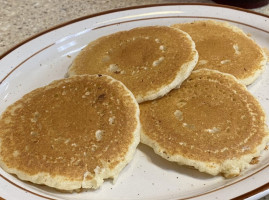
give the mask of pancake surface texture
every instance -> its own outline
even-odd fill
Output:
[[[82,188],[98,188],[106,178],[116,178],[125,165],[132,159],[140,139],[139,107],[132,93],[120,82],[108,76],[96,75],[83,75],[55,81],[45,87],[39,88],[27,94],[13,104],[9,106],[1,116],[0,121],[0,166],[9,173],[16,174],[20,179],[30,181],[34,183],[47,185],[62,190],[72,190]]]
[[[114,34],[102,37],[92,42],[80,52],[69,69],[68,75],[93,74],[107,74],[124,83],[129,90],[133,93],[139,103],[145,101],[154,99],[164,95],[174,88],[178,86],[188,77],[198,61],[198,54],[195,49],[195,45],[189,35],[182,31],[173,28],[162,26],[145,27],[137,28],[127,31],[118,32]]]
[[[245,86],[239,83],[233,76],[213,70],[203,69],[194,71],[189,78],[181,85],[180,89],[173,90],[161,99],[147,102],[140,104],[140,118],[142,127],[141,142],[148,145],[153,148],[155,152],[167,160],[194,167],[200,171],[215,175],[221,173],[226,177],[231,177],[239,175],[242,170],[248,167],[252,158],[258,156],[265,147],[269,139],[269,133],[265,121],[265,115],[261,107],[255,98],[247,91]]]
[[[195,70],[203,68],[212,69],[231,74],[235,76],[242,84],[248,85],[255,81],[257,78],[263,71],[266,65],[267,58],[263,50],[248,36],[240,29],[225,22],[209,20],[197,21],[190,23],[176,24],[171,27],[180,29],[190,34],[196,45],[196,48],[199,54],[199,61],[195,69]]]

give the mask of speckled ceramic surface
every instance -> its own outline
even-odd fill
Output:
[[[262,16],[251,13],[223,7],[199,5],[168,5],[166,6],[154,6],[110,12],[92,17],[85,17],[52,30],[32,39],[3,57],[0,62],[0,114],[9,105],[26,93],[38,87],[45,85],[54,80],[62,78],[71,62],[80,50],[89,42],[101,36],[122,30],[126,30],[135,27],[151,25],[168,25],[183,22],[188,22],[198,19],[212,19],[228,21],[247,32],[263,47],[269,48],[269,21],[267,17]],[[78,193],[63,193],[44,186],[39,186],[22,181],[0,169],[0,197],[7,199],[106,199],[215,199],[229,199],[240,196],[269,183],[269,151],[264,151],[259,160],[258,164],[254,165],[237,178],[225,179],[220,176],[213,177],[199,172],[167,161],[154,154],[152,150],[144,145],[140,145],[132,162],[123,170],[115,184],[107,180],[102,187],[95,191],[91,190]],[[269,115],[269,70],[268,65],[266,71],[257,81],[248,88],[252,94],[258,98],[267,115]],[[256,199],[269,194],[269,190],[264,189],[250,199]],[[257,191],[251,194],[254,195]]]

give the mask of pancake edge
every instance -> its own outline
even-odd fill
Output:
[[[192,54],[191,52],[191,54],[192,60],[181,65],[181,69],[177,74],[175,78],[171,83],[161,87],[158,90],[150,91],[144,96],[142,96],[138,95],[136,98],[138,103],[142,103],[143,102],[152,100],[163,97],[165,94],[169,93],[172,89],[177,88],[179,88],[183,81],[187,79],[188,78],[195,67],[198,61],[199,57],[199,55],[195,47],[196,47],[195,43],[194,42],[189,34],[181,30],[171,27],[169,28],[171,28],[178,31],[182,33],[188,38],[191,43]]]

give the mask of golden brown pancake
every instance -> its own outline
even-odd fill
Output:
[[[16,174],[20,179],[30,181],[34,183],[47,185],[62,190],[72,190],[80,188],[97,188],[103,183],[104,179],[117,177],[120,172],[123,168],[132,158],[139,141],[140,136],[139,107],[134,97],[128,89],[120,82],[108,76],[94,75],[86,75],[82,76],[76,76],[66,79],[55,81],[45,87],[39,88],[27,94],[13,104],[9,106],[1,116],[0,121],[0,166],[9,173]]]
[[[195,69],[207,68],[216,70],[234,75],[241,83],[248,85],[255,81],[257,77],[261,74],[265,67],[267,58],[262,49],[248,36],[240,29],[225,22],[208,20],[204,21],[197,21],[190,23],[176,24],[171,27],[180,29],[190,34],[196,45],[196,48],[199,54],[199,61]]]
[[[153,148],[155,152],[167,160],[194,167],[200,171],[215,175],[221,173],[226,177],[231,177],[239,175],[242,170],[248,167],[253,157],[257,157],[265,147],[268,140],[269,142],[269,133],[265,121],[265,115],[257,100],[247,91],[245,86],[239,83],[233,76],[213,70],[201,69],[192,72],[189,78],[181,85],[180,89],[173,90],[162,98],[140,104],[140,118],[142,126],[141,142],[146,144]]]
[[[196,64],[198,59],[198,55],[194,44],[189,35],[182,31],[173,28],[161,26],[145,27],[137,28],[127,31],[123,31],[110,35],[102,37],[92,42],[80,52],[69,69],[68,75],[92,74],[96,74],[100,73],[109,75],[118,80],[122,81],[131,91],[139,102],[150,100],[160,97],[167,93],[172,89],[180,85],[189,75]]]

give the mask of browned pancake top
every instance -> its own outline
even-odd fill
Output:
[[[74,180],[91,179],[97,169],[105,167],[112,169],[123,159],[129,147],[134,141],[134,137],[133,133],[138,123],[136,118],[137,108],[134,99],[122,84],[105,76],[90,76],[77,76],[67,79],[56,81],[45,87],[34,90],[12,105],[3,113],[0,122],[1,159],[8,168],[14,168],[29,175],[34,175],[40,172],[46,172],[53,176],[58,175],[65,176],[67,180]],[[85,172],[89,172],[87,177],[84,177]]]
[[[227,159],[240,157],[247,154],[255,152],[256,147],[261,144],[262,140],[266,135],[265,130],[264,113],[256,100],[242,85],[237,83],[232,77],[212,70],[199,70],[193,72],[189,78],[185,81],[179,89],[172,90],[169,94],[160,99],[140,104],[142,129],[145,135],[154,143],[160,146],[168,156],[182,155],[186,158],[206,162],[211,162],[220,163]]]
[[[121,81],[131,90],[135,97],[140,96],[145,96],[148,92],[157,90],[171,83],[176,77],[177,73],[181,70],[185,72],[185,70],[182,65],[193,60],[196,53],[193,43],[190,37],[174,28],[157,26],[149,27],[136,28],[129,31],[124,31],[103,37],[91,43],[81,51],[74,61],[69,71],[69,75],[78,74],[94,74],[98,73],[110,75],[116,79]]]
[[[240,30],[238,28],[230,26],[225,23],[210,21],[199,21],[191,23],[177,24],[172,26],[182,30],[190,34],[196,45],[196,48],[199,54],[199,61],[195,69],[205,68],[218,70],[222,72],[228,73],[233,75],[239,79],[244,79],[254,75],[255,72],[262,69],[261,61],[265,59],[262,53],[261,49],[256,43]]]

